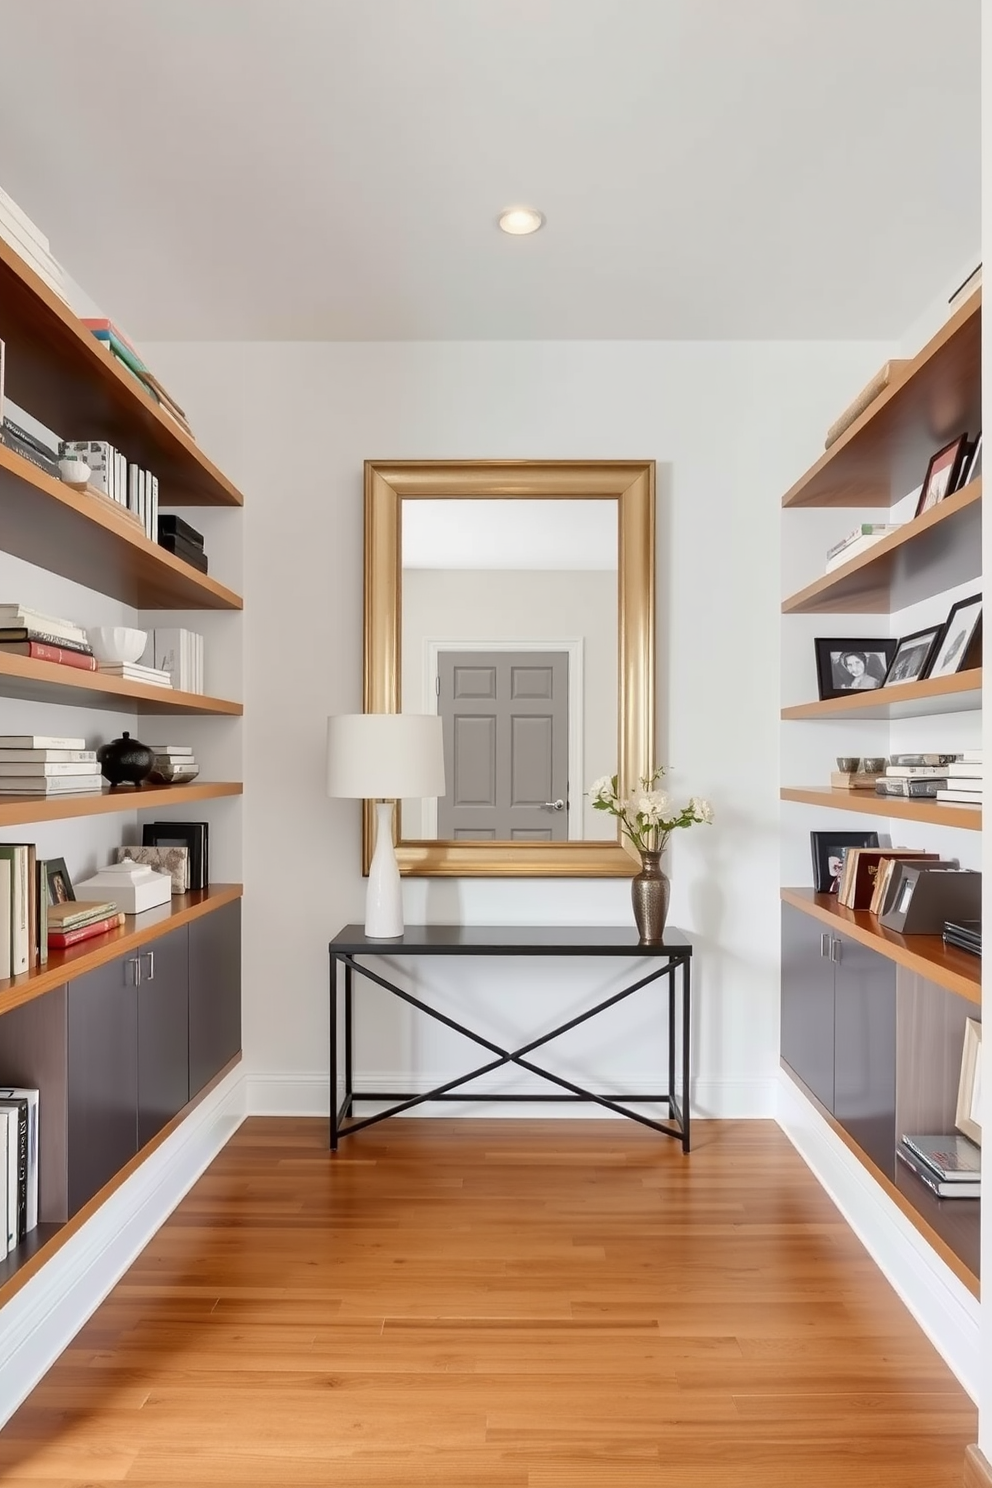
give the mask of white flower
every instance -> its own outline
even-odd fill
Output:
[[[670,804],[670,797],[665,791],[648,791],[635,799],[634,806],[637,815],[643,818],[654,827],[658,825]]]
[[[588,793],[592,800],[610,803],[614,801],[612,779],[608,776],[603,776],[595,780],[590,788]]]
[[[696,821],[702,823],[712,823],[714,816],[713,807],[703,798],[694,796],[690,800],[690,809]]]

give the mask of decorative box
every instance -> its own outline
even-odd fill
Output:
[[[91,878],[76,883],[75,892],[78,900],[99,902],[112,900],[122,912],[134,915],[163,904],[170,904],[172,894],[172,874],[155,871],[146,865],[127,861],[107,866]]]

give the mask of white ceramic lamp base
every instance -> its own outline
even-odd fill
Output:
[[[365,932],[368,937],[379,939],[394,939],[402,937],[404,930],[400,876],[393,843],[393,801],[376,803],[376,833],[374,853],[370,865],[366,899]]]

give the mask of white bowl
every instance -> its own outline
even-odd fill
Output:
[[[85,489],[89,481],[92,472],[88,464],[80,459],[65,458],[59,461],[58,466],[61,478],[64,482],[77,489]]]
[[[111,664],[130,664],[138,661],[145,648],[147,637],[146,631],[128,627],[96,627],[87,630],[88,639],[98,663]]]

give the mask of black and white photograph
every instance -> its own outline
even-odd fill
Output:
[[[977,666],[981,664],[980,659],[972,653],[977,651],[982,611],[982,596],[978,594],[957,602],[950,611],[933,661],[928,674],[932,678],[950,675],[958,672],[967,664]]]
[[[849,847],[879,847],[879,839],[876,831],[842,831],[822,830],[810,832],[814,890],[819,893],[837,894],[843,865],[844,850]]]
[[[48,890],[48,900],[50,905],[73,901],[76,897],[64,858],[54,858],[46,861],[45,868]]]
[[[860,639],[832,638],[816,638],[815,643],[818,688],[820,700],[842,696],[853,691],[873,690],[881,687],[895,655],[896,641],[890,638]]]
[[[927,674],[928,666],[944,629],[942,623],[912,634],[898,641],[896,651],[885,679],[885,686],[901,685],[922,680]]]
[[[957,488],[962,466],[969,449],[968,437],[965,432],[938,451],[930,460],[923,483],[915,515],[919,516],[936,505]]]

